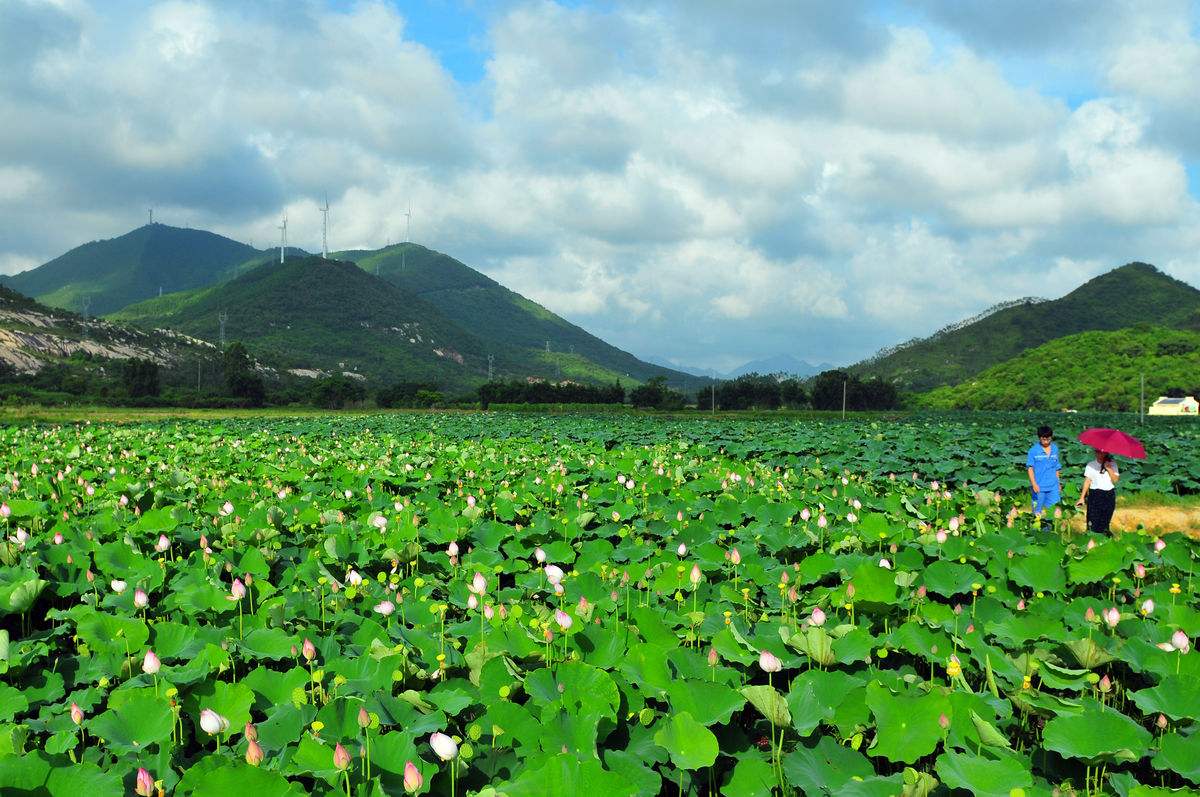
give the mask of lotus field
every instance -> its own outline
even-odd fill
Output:
[[[470,414],[29,426],[0,429],[0,793],[101,797],[124,794],[227,795],[687,795],[1166,794],[1200,786],[1200,618],[1196,597],[1197,544],[1182,536],[1071,534],[1064,518],[1032,521],[1019,465],[1030,442],[1027,424],[772,422],[588,418]],[[1188,492],[1195,433],[1156,427],[1143,436],[1152,456],[1120,488],[1166,479]],[[1060,435],[1068,462],[1086,459]]]

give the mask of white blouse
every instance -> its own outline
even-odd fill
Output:
[[[1086,465],[1084,474],[1085,478],[1089,480],[1090,485],[1090,489],[1095,490],[1110,491],[1114,489],[1114,485],[1110,476],[1106,469],[1102,468],[1100,464],[1097,460],[1093,460]],[[1115,461],[1110,461],[1111,468],[1120,475]]]

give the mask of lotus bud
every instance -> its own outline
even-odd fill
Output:
[[[889,570],[893,568],[889,560],[884,558],[879,561],[879,567],[885,569]]]
[[[1112,688],[1112,683],[1108,675],[1106,673],[1099,681],[1097,685],[1098,690],[1102,693],[1108,693]]]
[[[155,790],[154,780],[151,774],[144,768],[139,768],[137,772],[135,783],[135,794],[145,797],[153,797]]]
[[[159,672],[161,665],[160,660],[152,650],[148,650],[145,655],[142,665],[143,672],[147,674],[154,675]]]
[[[443,761],[449,761],[458,756],[458,746],[451,737],[435,731],[430,737],[429,742],[435,754]]]
[[[825,623],[827,618],[825,613],[819,606],[814,608],[809,619],[810,624],[814,626],[819,627]]]
[[[917,595],[918,599],[925,599],[927,595],[927,586],[923,584],[918,587],[917,591]]]
[[[1156,720],[1156,725],[1160,730],[1164,730],[1168,727],[1168,723],[1167,719],[1164,714],[1160,713]]]
[[[247,722],[244,727],[243,734],[246,739],[252,742],[257,741],[258,737],[257,727],[253,723]]]
[[[678,546],[676,550],[677,554],[681,558],[685,556],[688,550],[686,544],[681,542]]]
[[[855,594],[855,588],[852,582],[847,584],[846,589],[846,594],[848,599],[852,599]]]
[[[476,572],[469,589],[473,593],[481,596],[485,594],[487,589],[487,580],[480,572]]]
[[[306,661],[311,662],[316,656],[317,652],[315,646],[310,639],[305,638],[302,645],[302,654]]]
[[[1103,619],[1109,628],[1115,628],[1118,624],[1120,620],[1120,611],[1115,607],[1111,607],[1102,611]]]
[[[819,528],[826,528],[828,525],[828,521],[823,513],[818,518],[817,524]]]
[[[74,702],[72,702],[70,708],[70,716],[73,723],[80,726],[84,718],[84,714],[81,708]]]
[[[333,763],[335,768],[339,771],[345,771],[349,766],[351,762],[351,758],[347,750],[340,743],[336,743],[333,753]]]
[[[250,740],[247,749],[245,756],[246,763],[252,766],[258,766],[264,758],[264,751],[256,740]]]
[[[473,593],[468,596],[466,605],[468,609],[473,611],[478,608],[478,600],[475,594]]]
[[[148,607],[149,599],[147,593],[139,588],[135,590],[133,602],[134,606],[139,609]]]
[[[1171,643],[1175,650],[1185,654],[1189,652],[1190,648],[1190,640],[1187,634],[1182,630],[1176,630],[1172,636]]]
[[[205,709],[201,710],[200,719],[200,724],[202,729],[210,735],[222,733],[228,729],[229,725],[229,721],[211,709]]]
[[[701,572],[697,564],[693,564],[690,574],[689,579],[693,587],[697,587],[700,583],[703,577]]]
[[[676,515],[677,522],[682,522],[683,520],[683,514],[682,510],[678,510],[680,511],[677,511],[677,517]]]
[[[423,785],[423,777],[412,761],[406,761],[403,771],[403,786],[406,792],[410,794],[414,793],[420,790]]]
[[[1153,611],[1155,605],[1152,599],[1147,598],[1141,605],[1140,610],[1143,615],[1146,616],[1150,615]]]
[[[941,713],[938,719],[938,723],[943,731],[948,730],[950,723],[949,717],[945,713]]]
[[[60,545],[64,542],[64,538],[61,532],[55,532],[53,539],[54,545]]]
[[[771,673],[779,672],[782,667],[780,660],[769,651],[764,650],[760,653],[759,666],[764,672]]]
[[[347,582],[353,586],[358,586],[362,584],[363,580],[362,576],[356,570],[352,569],[347,573]]]
[[[541,547],[536,547],[534,553],[535,559],[539,565],[544,563],[546,559],[546,554]]]
[[[572,618],[560,609],[555,611],[554,618],[560,629],[564,632],[572,626],[573,622]]]
[[[360,707],[357,717],[357,720],[359,727],[365,729],[370,727],[371,719],[365,707]]]
[[[11,509],[7,503],[0,503],[0,518],[7,520],[11,515]]]
[[[558,585],[561,581],[564,575],[562,569],[555,565],[545,565],[544,571],[547,579],[552,585]]]
[[[1093,608],[1089,606],[1086,610],[1084,616],[1085,621],[1090,622],[1096,622],[1096,616]]]
[[[155,545],[156,552],[162,553],[166,552],[170,547],[170,540],[163,534],[161,534]]]
[[[565,590],[561,583],[554,583],[553,588],[554,594],[557,596],[561,596],[564,594]]]
[[[718,654],[715,647],[710,647],[707,657],[708,662],[709,666],[714,667],[718,664]]]
[[[457,557],[459,554],[459,547],[455,541],[452,541],[447,547],[447,554],[452,557]]]
[[[1146,571],[1145,566],[1141,563],[1136,563],[1134,566],[1134,574],[1136,578],[1140,579],[1144,579],[1146,576]]]
[[[86,580],[90,583],[94,583],[95,577],[93,572],[89,569],[86,570],[85,575]]]
[[[127,588],[127,583],[122,580],[115,579],[110,582],[110,585],[112,591],[118,594],[122,594]]]
[[[1154,550],[1159,553],[1160,553],[1165,549],[1166,545],[1165,541],[1159,539],[1154,542]]]
[[[483,611],[485,619],[489,621],[493,619],[495,612],[491,604],[484,605]]]
[[[1023,598],[1019,599],[1016,607],[1018,611],[1025,611],[1026,605]]]
[[[811,517],[811,511],[807,508],[803,508],[800,513],[801,521],[807,522]]]
[[[935,537],[936,541],[940,544],[944,544],[948,539],[948,533],[944,530],[937,530]]]

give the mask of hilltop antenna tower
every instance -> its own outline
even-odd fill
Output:
[[[494,355],[489,354],[487,358],[488,362],[488,380],[490,383],[493,379],[494,373]]]
[[[82,314],[84,318],[88,317],[89,310],[92,300],[90,295],[85,295],[81,298],[80,305],[81,303]]]
[[[226,339],[225,326],[228,319],[228,315],[226,311],[222,310],[218,312],[219,328],[219,336],[220,348],[224,350],[226,343]]]
[[[149,224],[153,226],[153,208],[149,208],[148,210],[149,220]]]
[[[328,213],[330,209],[327,192],[325,196],[324,206],[319,208],[323,215],[322,248],[322,253],[323,259],[328,260],[328,247],[327,242],[328,220]]]
[[[406,218],[405,243],[406,244],[410,243],[411,220],[412,213],[410,202],[408,209],[404,214]],[[407,245],[402,250],[402,264],[401,271],[403,275],[406,271],[406,257]]]
[[[287,217],[285,212],[278,228],[281,232],[280,255],[280,263],[283,264],[285,260],[285,252],[287,241]]]

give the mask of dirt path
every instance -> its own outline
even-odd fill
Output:
[[[1194,539],[1200,539],[1200,507],[1179,505],[1137,505],[1125,507],[1117,506],[1111,525],[1114,530],[1129,532],[1137,531],[1141,528],[1151,533],[1164,534],[1175,532],[1183,533]],[[1085,527],[1085,516],[1081,513],[1072,519],[1072,527],[1079,531],[1083,531]]]

